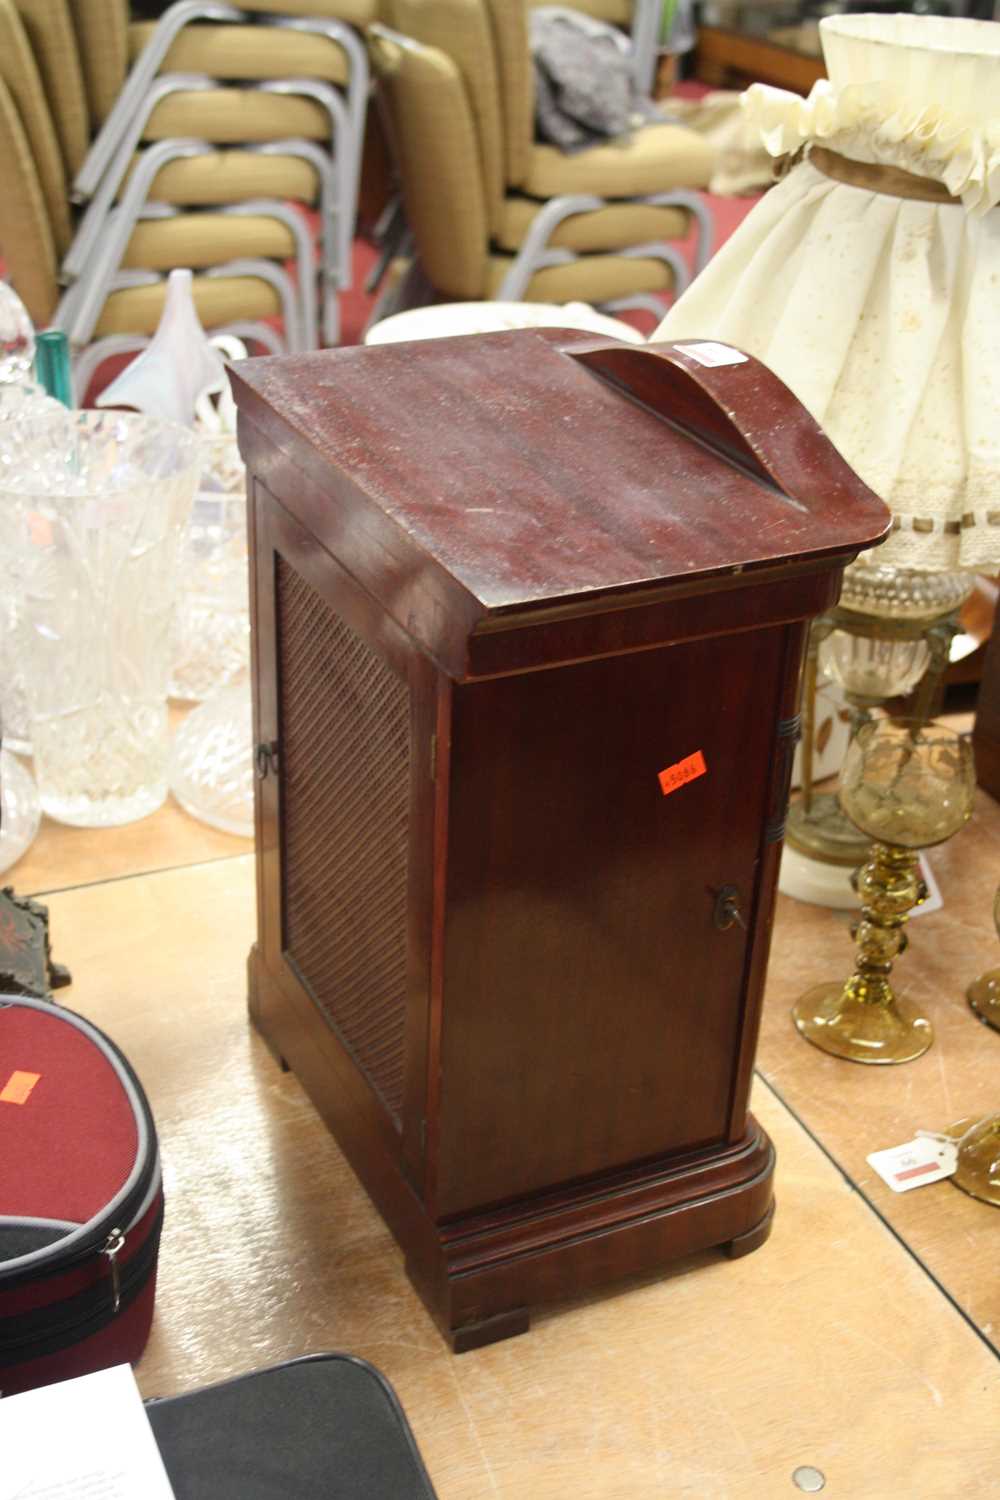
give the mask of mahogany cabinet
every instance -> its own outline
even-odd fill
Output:
[[[277,1054],[295,1070],[405,1251],[409,1274],[456,1350],[527,1329],[531,1310],[714,1244],[738,1254],[763,1242],[772,1216],[773,1148],[747,1109],[794,738],[798,676],[808,619],[836,602],[844,564],[886,533],[889,518],[786,389],[764,367],[716,343],[629,347],[574,333],[522,332],[250,361],[235,370],[241,444],[251,474],[259,934],[250,964],[250,1014]]]

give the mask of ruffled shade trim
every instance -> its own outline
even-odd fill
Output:
[[[793,155],[813,141],[856,160],[893,166],[941,182],[971,215],[980,216],[1000,203],[1000,117],[987,121],[968,119],[935,103],[916,106],[900,96],[894,85],[886,81],[861,83],[837,88],[827,79],[817,81],[807,99],[765,84],[754,84],[742,97],[748,123],[758,131],[768,153],[775,158]]]

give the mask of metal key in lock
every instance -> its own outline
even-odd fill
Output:
[[[738,887],[731,885],[725,885],[717,892],[713,916],[715,927],[720,931],[728,931],[733,925],[737,925],[745,932],[749,929],[740,907],[740,893]]]

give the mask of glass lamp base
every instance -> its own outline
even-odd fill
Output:
[[[983,1022],[1000,1032],[1000,967],[984,973],[967,988],[966,995],[971,1009]]]
[[[1000,1208],[1000,1114],[992,1114],[970,1125],[970,1121],[965,1119],[950,1127],[946,1133],[959,1138],[957,1169],[951,1179],[956,1186],[976,1199]]]
[[[792,1016],[797,1029],[804,1038],[828,1054],[865,1064],[899,1064],[914,1060],[923,1055],[933,1043],[933,1029],[928,1019],[903,1011],[895,999],[890,1004],[865,1002],[846,994],[843,982],[834,982],[814,986],[793,1005]]]

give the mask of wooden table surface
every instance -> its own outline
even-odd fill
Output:
[[[995,1249],[1000,1215],[943,1183],[896,1198],[872,1179],[864,1154],[966,1112],[995,1107],[1000,1039],[965,1012],[960,988],[979,969],[1000,960],[990,918],[1000,810],[984,799],[970,828],[933,858],[946,908],[914,923],[907,985],[933,1009],[939,1040],[921,1063],[880,1071],[832,1061],[797,1039],[786,1011],[806,983],[845,971],[851,947],[845,918],[783,899],[777,923],[754,1108],[778,1147],[778,1212],[773,1237],[761,1251],[733,1264],[708,1253],[676,1265],[666,1274],[539,1315],[530,1335],[455,1358],[446,1349],[407,1280],[397,1248],[292,1075],[282,1075],[245,1021],[245,961],[255,922],[250,846],[202,828],[171,807],[128,829],[98,834],[46,828],[32,851],[7,877],[22,895],[48,893],[54,953],[73,969],[74,983],[60,998],[107,1029],[131,1058],[150,1095],[164,1150],[167,1209],[154,1336],[137,1372],[144,1394],[169,1394],[304,1352],[339,1348],[370,1358],[396,1385],[442,1500],[565,1500],[774,1500],[799,1494],[791,1475],[800,1464],[819,1467],[837,1500],[951,1500],[957,1493],[1000,1497]]]

